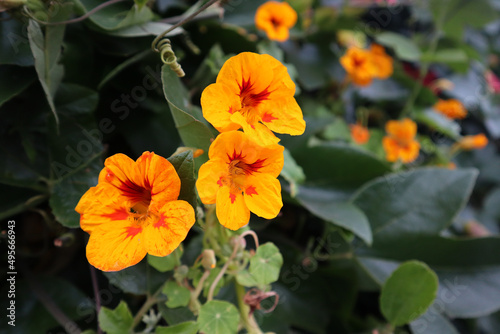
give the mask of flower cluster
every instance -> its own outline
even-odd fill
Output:
[[[276,179],[283,166],[283,147],[277,144],[279,140],[272,132],[300,135],[305,131],[305,124],[301,110],[294,97],[295,85],[288,74],[285,66],[271,56],[245,52],[231,58],[223,65],[214,84],[207,87],[202,93],[201,100],[203,116],[221,133],[212,144],[209,150],[209,161],[200,168],[196,185],[203,204],[216,204],[216,215],[223,226],[235,230],[247,224],[250,218],[250,211],[267,219],[275,218],[282,207],[280,182]]]
[[[99,175],[98,185],[89,189],[80,200],[75,210],[81,215],[80,222],[81,228],[91,235],[87,247],[87,257],[90,264],[104,271],[113,271],[120,270],[138,263],[147,253],[157,256],[166,256],[176,249],[185,238],[195,221],[194,208],[188,203],[178,199],[181,183],[176,171],[170,162],[162,157],[150,152],[145,152],[135,161],[122,154],[117,154],[106,159],[104,168]]]
[[[385,79],[391,76],[393,72],[393,59],[387,54],[382,46],[376,44],[372,44],[369,50],[359,48],[354,46],[349,47],[345,55],[340,58],[340,62],[343,67],[354,84],[361,86],[366,86],[370,84],[374,78],[381,79]]]

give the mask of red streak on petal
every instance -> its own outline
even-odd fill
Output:
[[[228,111],[230,114],[234,114],[235,111],[231,105],[228,110]]]
[[[268,99],[270,93],[267,88],[262,91],[257,93],[253,93],[253,86],[249,79],[243,79],[241,85],[238,83],[240,89],[240,93],[239,95],[244,105],[249,106],[255,107],[256,106],[263,101]]]
[[[125,208],[121,208],[119,209],[118,209],[112,213],[108,214],[104,214],[101,216],[108,218],[109,218],[112,220],[125,220],[128,218],[129,214]]]
[[[258,195],[258,194],[255,187],[250,185],[251,186],[247,187],[245,191],[246,195],[252,196],[253,194]]]
[[[253,129],[255,130],[255,126],[254,125],[250,125],[252,128]]]
[[[262,117],[262,121],[268,123],[274,120],[275,120],[279,119],[275,117],[271,114],[266,112],[267,113],[264,113]]]
[[[153,226],[156,228],[166,227],[166,225],[165,218],[169,218],[168,217],[160,216],[159,220],[155,223],[154,224]]]
[[[217,182],[217,183],[219,186],[220,187],[224,186],[223,185],[223,177],[220,177],[218,181]]]
[[[118,187],[124,196],[128,197],[131,201],[136,202],[144,202],[149,205],[151,198],[151,188],[148,189],[138,185],[127,179],[126,181],[121,183]],[[150,184],[149,183],[146,179],[146,183]]]
[[[258,160],[251,164],[246,164],[246,167],[245,165],[244,169],[247,174],[253,174],[254,172],[258,172],[259,169],[263,167],[264,167],[264,162],[267,160],[265,159],[258,159]]]
[[[106,168],[107,173],[105,177],[106,181],[111,182],[113,181],[111,180],[113,180],[115,176],[113,172],[108,168]]]
[[[130,226],[129,225],[126,229],[127,237],[131,237],[132,238],[138,234],[142,232],[142,227]]]
[[[236,194],[230,193],[229,195],[231,202],[231,204],[235,204],[234,203],[236,199]]]

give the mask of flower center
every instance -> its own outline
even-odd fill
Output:
[[[268,99],[270,93],[267,88],[260,92],[256,91],[251,82],[249,78],[248,80],[243,79],[241,85],[239,85],[240,91],[239,95],[240,97],[241,109],[238,111],[244,116],[245,116],[250,124],[254,123],[257,119],[258,113],[253,110],[262,102]]]

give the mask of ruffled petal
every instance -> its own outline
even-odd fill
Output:
[[[210,160],[201,166],[198,173],[198,178],[196,182],[196,187],[202,203],[207,204],[213,204],[216,202],[216,198],[217,192],[222,185],[222,179],[226,176],[227,172],[227,164],[219,159],[213,159],[215,160]]]
[[[268,127],[260,123],[249,124],[243,116],[239,113],[236,113],[231,116],[231,120],[235,123],[240,125],[243,129],[245,133],[255,141],[261,145],[272,145],[277,143],[280,141]]]
[[[179,246],[181,242],[185,239],[190,229],[193,225],[195,221],[195,215],[193,207],[188,203],[181,200],[169,202],[160,209],[159,213],[158,220],[145,227],[144,231],[145,247],[147,252],[155,256],[165,256],[169,254]]]
[[[239,129],[238,125],[233,123],[230,119],[231,115],[242,108],[239,95],[239,88],[233,85],[229,86],[223,83],[215,83],[206,87],[201,96],[201,103],[203,115],[207,121],[213,125],[219,132],[224,132]]]
[[[145,189],[150,189],[151,203],[150,201],[149,210],[157,211],[166,202],[177,200],[178,196],[179,196],[181,184],[180,179],[173,165],[166,159],[153,153],[148,152],[144,152],[137,160],[136,164],[139,172],[142,177],[140,185]]]
[[[258,175],[248,176],[246,182],[244,196],[245,203],[250,211],[261,217],[268,219],[275,218],[279,213],[283,205],[282,201],[280,181],[268,174],[260,174]]]
[[[109,224],[102,224],[94,230],[90,236],[87,246],[87,258],[90,264],[103,271],[115,271],[123,269],[136,264],[142,260],[146,254],[144,246],[144,238],[141,227],[128,220],[116,220]]]
[[[224,186],[219,189],[217,196],[216,214],[219,221],[222,225],[232,230],[237,230],[249,223],[250,217],[250,212],[246,205],[242,193],[231,194],[228,186]]]
[[[305,120],[304,122],[302,111],[293,96],[288,98],[276,99],[270,99],[264,102],[259,107],[262,112],[260,121],[267,127],[274,132],[295,135],[300,135],[304,133],[306,125]]]

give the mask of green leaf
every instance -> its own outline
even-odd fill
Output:
[[[343,202],[336,200],[331,200],[328,196],[324,196],[324,192],[319,192],[311,191],[306,188],[302,188],[302,189],[296,198],[305,208],[315,215],[324,220],[351,231],[362,239],[369,245],[372,243],[372,232],[367,218],[363,212],[354,204],[347,202]]]
[[[123,28],[116,30],[109,31],[108,34],[109,35],[121,37],[132,37],[155,36],[162,34],[165,31],[171,28],[173,25],[161,22],[146,22],[144,23],[135,25]],[[177,27],[165,35],[165,37],[175,36],[181,34],[185,32],[183,28]]]
[[[162,327],[160,326],[156,328],[155,333],[156,334],[196,334],[198,331],[198,325],[196,322],[192,321],[187,321],[189,322],[185,322],[172,326],[166,327]]]
[[[196,209],[197,205],[197,199],[195,190],[195,186],[194,163],[193,154],[191,150],[177,154],[166,159],[174,166],[181,181],[181,188],[180,193],[178,199],[187,201],[191,206]]]
[[[247,287],[254,287],[259,285],[259,284],[252,274],[247,270],[241,270],[237,273],[236,278],[237,282],[241,285]]]
[[[183,247],[177,247],[172,253],[168,255],[163,257],[159,257],[148,254],[147,259],[148,257],[148,263],[154,268],[160,272],[164,272],[172,270],[177,266],[181,264],[179,260],[181,258],[183,251]]]
[[[498,18],[498,15],[488,0],[467,1],[457,0],[451,0],[447,1],[431,1],[429,5],[435,21],[438,22],[443,18],[444,23],[442,28],[446,35],[456,39],[461,40],[463,35],[464,29],[467,26],[478,28],[482,27],[494,19]]]
[[[175,281],[168,281],[162,289],[162,293],[166,295],[168,299],[165,305],[170,308],[183,307],[188,305],[190,298],[191,294],[188,288],[181,286]]]
[[[139,7],[135,5],[130,8],[130,3],[124,2],[120,2],[104,8],[98,11],[89,17],[90,21],[105,31],[111,31],[148,22],[154,18],[154,15],[150,9],[146,6],[139,9]],[[103,3],[99,0],[79,0],[80,4],[86,12],[91,10]]]
[[[28,34],[30,45],[35,61],[35,67],[39,80],[44,91],[49,105],[58,124],[59,120],[54,103],[54,98],[57,90],[62,80],[64,69],[63,65],[59,64],[60,52],[64,35],[65,25],[47,26],[45,36],[37,22],[30,20],[28,27]]]
[[[328,142],[294,152],[294,156],[298,164],[302,167],[306,177],[307,185],[312,186],[316,185],[326,188],[333,188],[337,190],[353,191],[368,181],[389,172],[389,168],[387,164],[368,152],[352,145],[333,142]]]
[[[9,20],[4,20],[0,21],[0,51],[0,64],[8,64],[22,66],[32,66],[34,63],[33,55],[31,51],[27,33],[26,32],[26,24],[20,20],[11,19]]]
[[[455,70],[461,72],[466,72],[468,68],[469,62],[469,58],[467,54],[463,49],[457,48],[451,49],[440,49],[433,53],[426,53],[422,54],[421,59],[422,62],[436,63],[440,63],[447,64]]]
[[[232,334],[237,333],[239,318],[239,313],[236,307],[231,303],[224,301],[212,300],[203,305],[200,309],[197,322],[198,322],[200,332],[215,334]]]
[[[104,276],[108,278],[110,284],[118,287],[125,292],[137,295],[145,295],[148,293],[152,294],[164,284],[165,280],[169,278],[169,274],[160,273],[147,265],[147,261],[144,260],[135,265],[116,272],[104,272]]]
[[[426,264],[416,261],[409,261],[399,266],[391,275],[387,280],[382,288],[380,299],[380,305],[382,313],[390,323],[397,327],[408,323],[424,313],[436,297],[438,286],[438,280],[437,276]]]
[[[98,317],[99,324],[100,328],[104,330],[107,334],[120,334],[127,333],[132,330],[133,317],[127,305],[124,301],[121,301],[119,305],[113,310],[103,306],[100,310]]]
[[[454,139],[458,139],[460,135],[460,126],[454,121],[439,113],[432,109],[429,109],[424,111],[414,113],[414,117],[416,121],[424,124],[428,126],[433,130],[439,131],[441,133],[449,137]]]
[[[17,66],[4,65],[0,65],[0,107],[6,102],[20,93],[28,87],[36,78],[35,74],[31,68],[25,68]]]
[[[285,148],[283,153],[284,157],[284,165],[280,175],[287,181],[290,183],[292,197],[295,197],[297,190],[297,186],[305,181],[305,175],[302,169],[296,162],[290,152]]]
[[[371,226],[374,238],[374,248],[379,240],[392,240],[397,239],[406,234],[431,235],[436,235],[449,225],[458,212],[462,209],[469,197],[478,171],[465,169],[451,170],[440,168],[424,168],[402,173],[393,174],[376,179],[364,186],[353,198],[354,202],[367,216]]]
[[[453,325],[450,320],[448,320],[446,316],[441,314],[432,305],[424,314],[415,320],[410,323],[409,325],[413,333],[417,334],[422,333],[428,333],[451,334],[460,334],[456,328]]]
[[[419,61],[421,54],[420,50],[416,44],[409,38],[405,36],[396,33],[390,32],[383,32],[375,36],[376,41],[381,44],[394,49],[395,52],[399,59],[403,60],[412,61]]]
[[[199,149],[203,149],[205,153],[198,159],[202,163],[208,160],[208,149],[214,137],[209,128],[192,114],[186,111],[188,108],[189,99],[186,91],[177,75],[165,64],[162,68],[162,76],[163,90],[180,136],[185,146]]]
[[[73,172],[55,183],[51,190],[51,196],[49,202],[53,214],[58,222],[67,227],[76,228],[80,226],[80,216],[75,210],[75,208],[84,193],[97,184],[98,180],[98,175],[102,168],[102,163],[98,156],[94,160],[82,165],[77,171]]]
[[[365,248],[356,250],[359,261],[378,283],[382,283],[398,263],[393,261],[403,261],[413,259],[427,263],[439,275],[440,285],[437,303],[440,311],[444,311],[448,316],[462,318],[471,318],[486,315],[500,308],[500,260],[497,255],[500,250],[500,237],[474,238],[449,238],[438,236],[404,235],[391,241],[376,243],[372,249]]]
[[[283,264],[283,258],[277,247],[272,243],[269,242],[259,246],[255,254],[250,260],[249,272],[255,279],[260,285],[264,285],[272,283],[278,280],[281,267]]]

